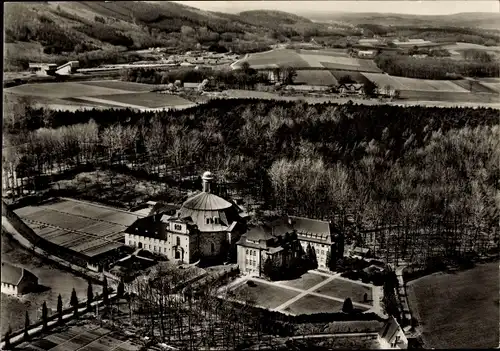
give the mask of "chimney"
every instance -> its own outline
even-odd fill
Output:
[[[208,172],[203,173],[202,180],[202,191],[205,192],[210,193],[211,191],[211,184],[214,178],[213,174],[211,172],[207,171]]]

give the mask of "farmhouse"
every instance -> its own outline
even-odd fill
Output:
[[[29,289],[37,285],[38,285],[38,279],[35,275],[23,268],[17,267],[10,264],[6,262],[2,262],[1,273],[1,292],[7,294],[16,296],[21,295],[29,291]]]
[[[339,92],[343,94],[357,94],[361,95],[363,92],[363,85],[358,83],[343,83],[345,84],[340,84],[338,88]]]
[[[212,193],[212,188],[214,177],[211,172],[205,172],[202,177],[202,191],[186,200],[180,209],[174,214],[170,212],[158,212],[151,216],[135,221],[125,232],[125,243],[130,246],[144,249],[164,255],[172,260],[189,263],[194,262],[202,258],[206,259],[225,258],[232,251],[236,250],[236,243],[246,228],[246,221],[247,215],[243,208],[232,201],[226,200]]]
[[[373,50],[359,50],[358,53],[358,57],[363,58],[373,58],[375,55],[375,51]]]

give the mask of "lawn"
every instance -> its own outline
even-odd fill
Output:
[[[297,84],[316,85],[325,86],[333,85],[337,84],[337,81],[331,72],[323,70],[297,70],[297,75],[293,81]]]
[[[327,279],[327,277],[322,275],[311,273],[305,273],[300,277],[296,279],[292,280],[288,280],[280,281],[279,284],[282,285],[289,286],[295,288],[306,290],[318,284]]]
[[[478,265],[472,269],[454,274],[438,273],[409,282],[407,290],[411,310],[422,326],[424,343],[426,348],[490,348],[498,347],[499,333],[499,296],[498,292],[499,282],[499,262]]]
[[[322,286],[316,290],[314,292],[337,298],[344,299],[349,297],[354,302],[360,303],[364,303],[363,298],[366,292],[369,302],[364,304],[371,304],[372,296],[372,289],[363,285],[357,283],[342,279],[335,279],[330,282]]]
[[[282,311],[296,315],[301,314],[326,313],[337,312],[341,312],[343,306],[343,302],[338,301],[325,298],[313,295],[306,295],[290,305]]]
[[[134,92],[148,92],[153,91],[154,85],[138,83],[134,82],[130,82],[115,80],[103,80],[99,81],[91,81],[81,82],[77,83],[89,86],[99,87],[129,91]]]
[[[49,289],[39,292],[26,294],[21,298],[7,297],[2,293],[1,316],[1,331],[2,335],[7,330],[9,323],[14,331],[24,326],[24,321],[25,311],[28,311],[31,321],[36,321],[41,315],[37,311],[46,300],[47,306],[55,311],[57,307],[57,298],[60,293],[63,299],[64,306],[68,307],[72,289],[75,288],[78,298],[81,300],[86,299],[88,282],[84,279],[62,270],[51,264],[43,261],[19,246],[19,244],[12,243],[6,236],[2,234],[2,259],[15,265],[25,268],[37,276],[39,280],[39,284]],[[93,288],[94,294],[101,292],[101,286],[93,284]]]
[[[292,290],[261,282],[257,280],[255,280],[256,286],[251,287],[245,283],[236,288],[234,291],[236,298],[243,300],[249,300],[260,306],[271,309],[275,308],[279,306],[299,294],[299,292]]]
[[[108,103],[116,102],[120,104],[128,104],[137,106],[141,106],[147,108],[157,108],[169,106],[186,105],[192,104],[192,102],[178,96],[169,94],[163,94],[151,92],[144,93],[135,93],[111,95],[93,96],[100,99]]]

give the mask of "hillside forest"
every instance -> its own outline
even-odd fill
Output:
[[[155,179],[167,184],[172,181],[160,169],[183,169],[181,176],[197,176],[207,169],[214,172],[220,180],[252,196],[262,204],[256,217],[267,211],[334,220],[337,229],[345,235],[347,243],[366,245],[389,260],[404,259],[412,263],[424,265],[438,256],[451,260],[473,252],[482,253],[498,249],[500,158],[500,129],[497,110],[482,108],[439,108],[321,104],[313,105],[299,102],[235,100],[213,100],[206,105],[181,111],[159,112],[135,112],[131,110],[60,112],[32,108],[24,103],[9,104],[4,117],[4,146],[2,163],[4,172],[24,178],[20,187],[13,189],[15,196],[20,195],[21,187],[41,190],[41,180],[65,168],[75,169],[83,164],[112,168],[146,179]]]
[[[22,70],[27,68],[30,61],[64,63],[70,60],[79,60],[81,67],[93,67],[105,63],[122,63],[140,60],[135,51],[152,47],[165,47],[170,54],[203,48],[215,48],[219,51],[230,51],[241,54],[268,50],[273,44],[284,43],[293,44],[314,42],[325,47],[349,48],[361,38],[368,38],[378,35],[391,39],[400,38],[420,38],[437,42],[464,42],[493,46],[500,44],[500,33],[495,30],[481,30],[472,25],[468,28],[463,28],[463,20],[440,27],[442,23],[438,20],[427,25],[419,24],[408,25],[408,20],[392,26],[362,22],[334,21],[314,22],[307,18],[280,11],[250,11],[234,14],[204,11],[172,2],[139,2],[111,1],[85,2],[74,2],[6,3],[5,8],[5,70]]]

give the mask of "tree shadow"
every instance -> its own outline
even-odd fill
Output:
[[[29,287],[24,291],[23,295],[33,293],[33,294],[37,294],[45,292],[51,289],[51,287],[46,286],[38,284]]]

